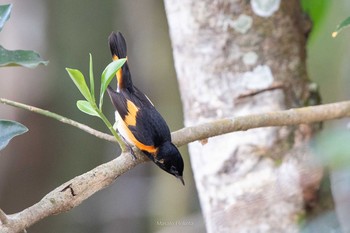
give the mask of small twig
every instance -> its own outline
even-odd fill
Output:
[[[244,93],[240,94],[237,98],[238,99],[246,98],[247,97],[251,97],[258,94],[269,91],[273,90],[280,89],[284,88],[284,84],[280,82],[274,82],[268,87],[260,89],[250,90]]]
[[[0,209],[0,223],[4,224],[4,225],[8,223],[8,219],[6,214],[4,213],[2,209]]]
[[[14,101],[2,98],[0,98],[0,103],[4,103],[4,104],[19,108],[33,112],[42,115],[55,119],[61,122],[78,128],[90,134],[102,139],[113,142],[116,142],[116,139],[112,136],[94,129],[86,125],[70,119],[55,113],[42,109],[32,106],[21,103]]]

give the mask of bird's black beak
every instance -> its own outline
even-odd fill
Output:
[[[176,178],[180,180],[183,185],[185,186],[185,184],[184,180],[182,176],[176,176]]]

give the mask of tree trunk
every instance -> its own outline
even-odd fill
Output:
[[[185,115],[185,125],[189,126],[221,118],[285,109],[309,104],[313,97],[313,85],[308,82],[305,65],[306,21],[302,14],[298,0],[281,1],[239,0],[204,1],[190,0],[165,0],[166,11],[168,19],[176,69]],[[294,127],[272,127],[232,133],[189,145],[191,163],[208,232],[297,232],[299,217],[304,216],[307,203],[313,200],[315,191],[318,187],[322,172],[320,168],[314,165],[306,144],[314,132],[314,127],[302,125]]]

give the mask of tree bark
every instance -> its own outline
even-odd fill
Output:
[[[305,62],[305,49],[307,29],[298,0],[283,1],[237,0],[205,1],[187,0],[182,1],[172,0],[165,0],[165,4],[173,50],[176,70],[185,114],[185,125],[190,126],[216,119],[291,108],[305,105],[318,101],[314,86],[307,78]],[[313,161],[311,154],[306,145],[317,127],[306,125],[295,127],[274,127],[238,132],[220,136],[189,145],[192,166],[203,214],[208,232],[297,232],[300,219],[305,213],[305,207],[313,200],[323,172]]]

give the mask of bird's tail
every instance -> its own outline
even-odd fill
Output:
[[[127,47],[126,42],[122,34],[123,33],[117,32],[118,33],[112,32],[108,39],[112,57],[114,61],[123,58],[127,58]],[[127,62],[123,65],[123,66],[117,73],[116,75],[118,86],[117,90],[119,91],[123,89],[127,89],[131,91],[133,86],[132,83],[130,71]]]

